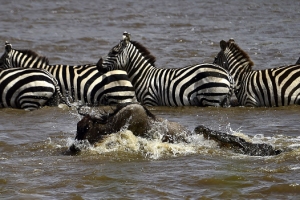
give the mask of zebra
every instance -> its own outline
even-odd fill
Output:
[[[254,64],[247,53],[245,53],[235,42],[233,38],[228,41],[220,41],[221,50],[215,59],[214,63],[224,67],[230,72],[234,80],[234,92],[241,106],[258,107],[275,107],[296,104],[300,104],[300,65],[298,64],[261,70],[253,70],[252,67]]]
[[[62,92],[64,95],[68,95],[72,98],[74,102],[80,102],[84,104],[92,106],[103,105],[108,105],[120,103],[127,103],[135,101],[135,91],[130,81],[129,80],[126,72],[119,70],[112,71],[104,74],[99,72],[96,65],[92,64],[78,65],[74,66],[68,65],[49,65],[49,61],[47,57],[42,56],[35,52],[27,49],[23,50],[19,50],[13,49],[11,44],[5,41],[5,51],[0,60],[0,68],[4,68],[19,67],[44,69],[48,71],[57,79]]]
[[[23,109],[28,110],[34,110],[46,105],[51,106],[58,106],[58,97],[66,104],[70,107],[70,102],[62,96],[57,80],[51,75],[48,71],[40,69],[22,68],[11,68],[9,69],[0,69],[0,107],[7,107]]]
[[[130,34],[126,32],[123,33],[123,38],[117,45],[112,48],[108,54],[103,60],[98,68],[101,72],[105,72],[118,69],[125,70],[128,74],[129,78],[134,86],[136,91],[137,100],[142,104],[148,106],[209,106],[224,107],[229,105],[233,85],[231,77],[229,73],[218,65],[212,64],[199,64],[188,66],[181,68],[155,68],[155,57],[142,45],[135,41],[130,41]]]

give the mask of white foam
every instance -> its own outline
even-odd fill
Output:
[[[202,135],[191,135],[188,139],[190,143],[181,142],[179,143],[175,143],[161,142],[162,135],[158,132],[154,131],[152,135],[156,137],[148,138],[144,138],[136,136],[129,130],[124,130],[117,133],[111,134],[106,137],[100,142],[95,144],[90,150],[101,154],[111,152],[126,152],[140,154],[148,158],[154,159],[158,159],[162,157],[169,156],[185,155],[190,154],[198,153],[204,148],[208,148],[217,147],[217,143],[213,141],[209,140],[205,140]]]

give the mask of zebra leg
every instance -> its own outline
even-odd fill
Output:
[[[50,107],[57,106],[58,106],[60,101],[60,99],[58,94],[55,90],[53,94],[46,103],[45,105],[48,106],[52,106]]]
[[[223,106],[223,103],[224,105],[226,101],[227,103],[227,98],[223,98],[221,102],[220,99],[216,98],[211,98],[207,95],[200,94],[202,95],[198,95],[191,101],[191,105],[193,105],[203,107],[211,106],[214,107],[218,107]]]
[[[226,97],[221,101],[220,106],[223,107],[229,107],[230,105],[230,97],[227,97],[230,95],[226,95]]]
[[[230,80],[230,86],[228,88],[227,87],[225,91],[227,91],[227,94],[223,95],[225,96],[220,95],[220,106],[225,107],[230,107],[232,105],[231,102],[232,104],[231,100],[234,93],[232,80]],[[223,96],[223,100],[222,98]]]

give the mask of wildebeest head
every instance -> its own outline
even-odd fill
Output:
[[[114,133],[119,131],[123,128],[132,131],[134,135],[141,136],[146,134],[150,127],[150,122],[155,120],[155,116],[145,107],[138,104],[119,104],[113,112],[103,114],[99,117],[92,116],[87,114],[78,122],[77,127],[77,133],[75,139],[78,140],[88,140],[92,144],[101,140],[106,135]]]

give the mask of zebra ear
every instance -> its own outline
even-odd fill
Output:
[[[223,40],[221,41],[220,42],[220,48],[224,51],[227,47],[227,43]]]
[[[103,58],[101,57],[97,63],[96,66],[97,70],[102,74],[107,73],[108,72],[108,68],[103,66]]]
[[[101,56],[96,65],[98,67],[102,67],[103,59]]]
[[[8,54],[11,50],[12,48],[12,45],[8,42],[6,40],[5,45],[5,50]]]
[[[130,41],[130,33],[129,33],[125,31],[123,34],[123,40],[127,42],[126,43]]]
[[[230,38],[229,41],[229,43],[235,43],[235,40],[232,38]]]

